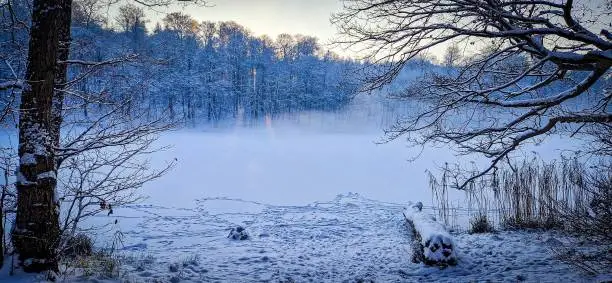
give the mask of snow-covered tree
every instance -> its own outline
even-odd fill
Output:
[[[408,62],[435,47],[455,42],[462,49],[471,53],[453,72],[429,72],[397,93],[396,97],[422,102],[421,107],[388,131],[390,140],[404,135],[415,145],[438,142],[455,144],[461,154],[479,153],[490,159],[492,163],[477,174],[458,180],[457,186],[462,189],[471,181],[490,172],[512,152],[523,144],[558,132],[567,136],[591,138],[592,152],[599,152],[610,143],[599,139],[603,135],[589,136],[590,132],[607,133],[612,132],[612,97],[609,85],[610,67],[612,63],[612,36],[606,28],[610,25],[611,11],[602,1],[438,0],[408,1],[366,0],[344,0],[344,11],[335,15],[334,20],[342,34],[336,41],[359,48],[365,59],[380,65],[366,76],[366,89],[375,89],[393,81]]]
[[[22,89],[19,116],[19,165],[17,177],[17,213],[12,235],[13,244],[19,256],[20,263],[24,270],[36,272],[47,270],[58,270],[57,248],[60,236],[59,219],[59,205],[56,192],[57,178],[57,168],[55,151],[57,144],[55,140],[53,110],[54,83],[60,75],[56,70],[60,48],[61,31],[70,29],[71,0],[60,0],[44,1],[34,0],[26,72]]]

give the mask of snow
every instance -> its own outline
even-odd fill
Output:
[[[27,165],[32,165],[36,164],[36,159],[34,154],[28,153],[24,153],[20,159],[20,164]]]
[[[44,127],[38,123],[30,122],[30,125],[25,127],[23,131],[23,134],[26,138],[28,142],[25,146],[27,152],[23,154],[27,153],[40,156],[46,156],[49,154],[47,150],[47,145],[51,144],[50,139],[50,135],[45,127]],[[28,162],[32,160],[29,159],[23,160]]]
[[[37,175],[37,178],[38,180],[43,179],[48,179],[46,178],[52,179],[56,179],[56,173],[53,171],[46,171],[48,172],[44,172]]]
[[[32,182],[27,180],[25,176],[20,172],[17,172],[16,181],[16,183],[26,186],[30,185],[34,185],[38,183],[35,182]]]
[[[169,281],[178,275],[183,282],[256,282],[260,281],[335,282],[370,280],[377,282],[468,282],[472,281],[515,282],[521,279],[530,282],[577,282],[585,280],[584,276],[554,258],[547,247],[553,234],[518,232],[504,232],[479,235],[457,234],[455,240],[460,251],[458,265],[443,269],[412,263],[410,246],[412,236],[402,214],[404,204],[376,201],[355,193],[340,194],[328,201],[315,202],[305,205],[274,205],[239,199],[199,198],[190,209],[163,206],[135,205],[119,210],[119,225],[125,236],[124,254],[133,256],[150,255],[155,259],[144,266],[137,261],[123,266],[133,282]],[[249,240],[237,241],[226,238],[229,232],[235,226],[244,226],[251,236]],[[237,207],[236,213],[233,209],[217,211],[216,207]],[[189,258],[197,259],[194,263],[183,264]],[[173,272],[171,266],[178,266],[179,272]]]
[[[456,261],[456,246],[452,237],[446,230],[443,225],[436,221],[434,217],[414,207],[405,209],[403,213],[407,220],[411,221],[412,224],[421,237],[421,245],[424,247],[423,254],[426,260],[433,262],[452,262]]]
[[[431,206],[431,195],[424,170],[454,160],[450,151],[438,148],[425,149],[417,161],[406,162],[415,153],[406,148],[401,141],[383,145],[372,143],[380,136],[375,132],[316,131],[276,128],[218,131],[179,131],[162,137],[161,144],[173,144],[174,148],[154,158],[153,164],[176,158],[179,163],[174,171],[144,188],[150,198],[145,203],[116,209],[114,217],[100,216],[93,220],[101,223],[119,220],[114,227],[125,235],[123,253],[130,255],[154,255],[155,261],[143,268],[139,263],[125,265],[133,282],[168,281],[178,276],[185,282],[244,282],[293,280],[297,282],[333,282],[371,280],[378,282],[459,281],[530,281],[553,282],[582,281],[585,277],[552,257],[550,250],[542,247],[548,238],[536,233],[504,232],[497,235],[453,235],[459,265],[442,270],[411,262],[412,235],[401,212],[410,200],[425,200],[425,211]],[[237,241],[227,238],[231,229],[243,226],[249,234],[249,240]],[[198,264],[181,265],[185,258],[198,258]],[[450,191],[451,199],[459,199],[463,194]],[[172,273],[170,265],[179,267],[179,271]]]
[[[446,162],[454,162],[457,158],[446,148],[407,149],[401,140],[383,145],[374,144],[380,137],[380,132],[368,129],[357,131],[341,129],[327,120],[313,118],[308,121],[331,128],[322,129],[279,125],[250,129],[197,129],[172,132],[161,137],[159,145],[171,144],[174,148],[152,155],[152,166],[177,158],[177,167],[164,177],[146,185],[142,193],[149,198],[142,203],[116,208],[111,216],[104,214],[89,219],[83,226],[111,223],[110,230],[98,231],[94,240],[100,247],[108,247],[114,231],[121,231],[124,236],[120,254],[125,257],[122,268],[129,282],[212,282],[294,281],[335,282],[365,280],[380,282],[459,281],[508,281],[573,282],[590,279],[554,258],[548,247],[553,235],[546,233],[504,232],[482,235],[452,234],[457,251],[458,266],[441,269],[411,262],[412,235],[402,214],[409,201],[423,200],[425,213],[431,213],[431,195],[424,170],[437,168]],[[237,241],[227,238],[231,229],[243,226],[249,234],[249,240]],[[0,282],[32,282],[7,275],[6,267],[0,274]],[[542,157],[558,146],[543,143],[537,147]],[[463,193],[452,191],[448,194],[451,200],[461,200]],[[406,161],[419,154],[420,158],[412,162]],[[478,164],[482,160],[463,157]],[[153,258],[142,261],[143,256]],[[109,280],[97,278],[101,283]]]

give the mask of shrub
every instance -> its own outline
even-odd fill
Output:
[[[90,237],[84,234],[79,234],[69,237],[66,241],[66,245],[62,248],[62,252],[61,254],[65,257],[73,258],[78,257],[84,257],[91,256],[93,252],[93,242]]]
[[[577,156],[573,158],[562,157],[559,161],[545,162],[537,158],[527,159],[517,163],[511,162],[498,168],[491,174],[470,183],[465,190],[468,196],[467,212],[477,211],[476,216],[470,220],[470,233],[490,232],[494,229],[486,215],[494,214],[503,229],[533,229],[556,230],[570,236],[568,245],[555,247],[552,252],[562,260],[590,274],[608,273],[612,268],[612,162],[609,158],[585,160]],[[434,199],[438,203],[441,217],[449,214],[450,208],[446,189],[451,180],[447,167],[440,181],[430,174],[430,185]]]
[[[60,271],[60,276],[68,276],[65,278],[69,278],[74,275],[78,275],[84,280],[91,277],[100,277],[112,279],[121,278],[121,263],[120,258],[112,254],[100,251],[95,251],[89,255],[85,256],[80,255],[72,257],[65,257],[61,260]]]
[[[581,210],[575,211],[561,211],[561,217],[564,222],[568,223],[568,229],[576,236],[574,241],[570,243],[569,247],[556,252],[560,259],[590,274],[597,274],[608,273],[612,268],[612,163],[596,165],[586,178],[586,198],[589,204]]]
[[[485,215],[478,215],[476,216],[470,220],[470,227],[469,232],[470,234],[481,233],[489,233],[494,232],[494,228],[488,220],[487,216]]]

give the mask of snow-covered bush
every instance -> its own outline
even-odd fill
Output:
[[[414,234],[415,240],[413,261],[418,262],[423,262],[429,265],[455,265],[457,261],[456,251],[456,247],[452,238],[443,225],[437,222],[435,218],[421,211],[422,205],[418,205],[404,210],[404,215],[408,223],[412,226]]]

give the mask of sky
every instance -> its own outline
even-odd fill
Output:
[[[330,23],[330,18],[333,13],[341,11],[343,5],[341,0],[206,0],[207,6],[186,5],[174,5],[170,7],[151,9],[146,9],[147,18],[150,20],[149,24],[151,29],[169,13],[179,11],[190,15],[199,22],[204,21],[234,21],[250,30],[256,36],[267,35],[274,39],[281,33],[310,35],[319,38],[319,43],[325,48],[343,56],[357,57],[355,51],[344,50],[337,46],[331,46],[330,44],[336,35],[336,28]],[[431,49],[429,54],[441,58],[447,46],[442,44]],[[592,0],[579,3],[595,6],[600,10],[604,0]],[[127,3],[131,0],[119,0]]]
[[[192,6],[182,7],[175,7],[158,12],[149,11],[148,16],[153,24],[161,20],[167,12],[181,11],[190,15],[198,21],[234,21],[252,31],[254,35],[258,36],[266,34],[273,38],[282,33],[311,35],[319,38],[321,44],[329,43],[335,34],[336,29],[330,22],[331,13],[340,11],[342,7],[341,1],[337,0],[209,0],[209,7],[196,7]]]
[[[355,58],[360,57],[355,49],[348,50],[340,46],[331,44],[337,35],[337,30],[330,20],[333,13],[341,12],[343,7],[343,0],[206,0],[206,6],[199,5],[175,5],[168,7],[153,9],[145,9],[149,23],[150,30],[169,13],[179,11],[190,15],[199,22],[204,21],[234,21],[250,30],[256,36],[267,35],[274,39],[281,33],[309,35],[317,37],[325,50],[330,50],[341,56]],[[435,56],[441,56],[446,48],[446,44],[432,48],[431,53]]]

